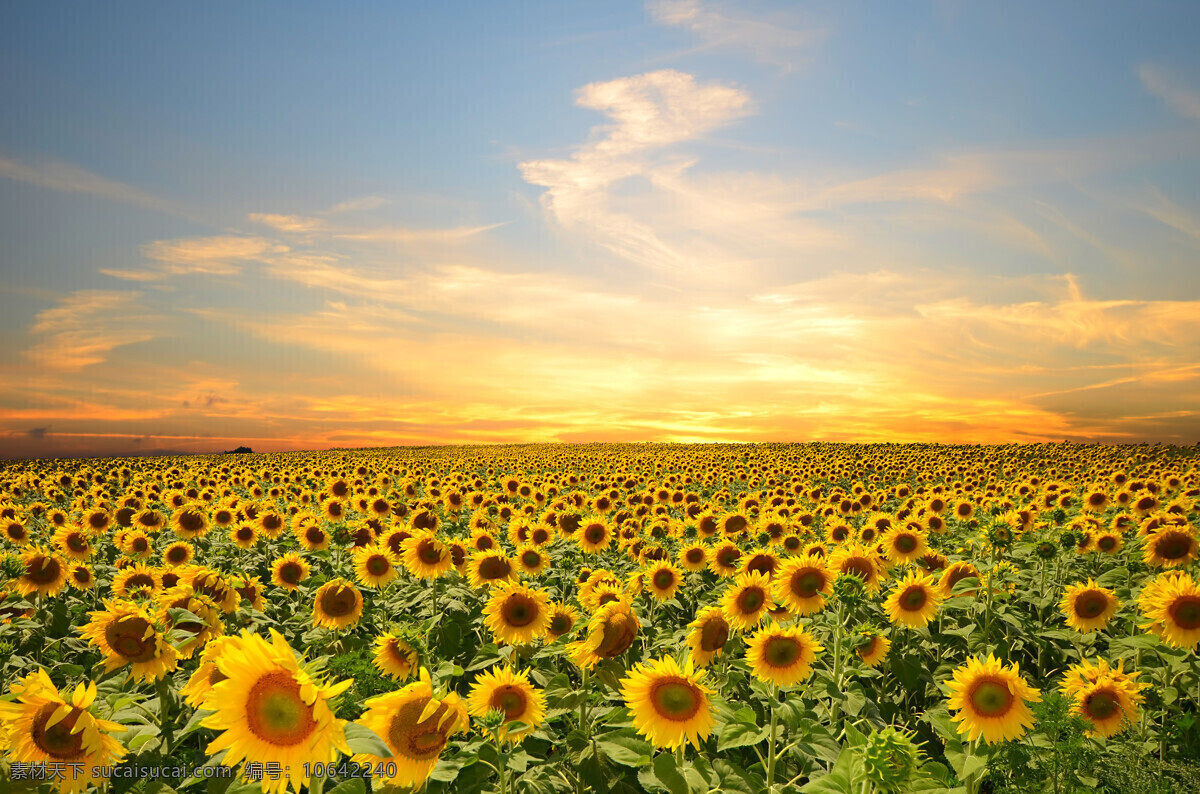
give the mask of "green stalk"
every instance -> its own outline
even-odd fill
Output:
[[[844,623],[845,604],[839,600],[836,623],[833,628],[834,632],[834,654],[833,665],[834,680],[836,691],[841,692],[842,658],[842,633],[841,629]],[[837,725],[840,715],[840,702],[835,696],[832,700],[831,707],[831,726],[834,730],[834,736],[838,736]]]
[[[326,779],[323,775],[322,777],[315,777],[310,780],[309,787],[309,794],[323,794]]]
[[[777,708],[779,688],[777,684],[772,684],[772,693],[770,727],[768,739],[768,756],[766,776],[766,792],[772,792],[777,761],[776,742],[776,734],[778,722]]]
[[[159,701],[160,715],[160,722],[159,726],[163,749],[162,756],[170,757],[173,741],[173,724],[171,718],[171,698],[170,689],[165,676],[154,681]]]

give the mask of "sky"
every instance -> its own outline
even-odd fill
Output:
[[[0,457],[39,457],[475,443],[620,441],[1200,442],[1200,2],[648,2],[164,3],[4,3],[0,21]]]

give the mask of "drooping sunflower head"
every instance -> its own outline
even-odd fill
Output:
[[[1120,607],[1120,603],[1111,589],[1099,587],[1090,577],[1087,583],[1075,583],[1067,588],[1059,606],[1066,618],[1068,625],[1081,633],[1105,628]]]
[[[720,606],[712,606],[701,610],[689,625],[691,631],[688,636],[689,660],[697,668],[707,667],[713,658],[721,654],[730,636],[731,628]]]
[[[385,694],[366,701],[367,712],[357,721],[382,737],[393,757],[385,759],[371,754],[355,754],[351,760],[378,770],[396,770],[394,775],[376,775],[376,782],[393,787],[420,788],[433,770],[451,735],[468,730],[469,717],[466,707],[454,693],[438,696],[433,692],[428,672],[422,668],[418,679],[398,691]]]
[[[705,685],[704,671],[696,671],[690,661],[682,670],[672,657],[665,657],[637,665],[620,683],[627,708],[632,713],[635,729],[656,747],[673,749],[687,742],[698,748],[701,740],[709,735],[715,722],[710,697],[714,692]]]
[[[419,669],[420,655],[409,638],[388,632],[377,637],[374,643],[375,649],[373,663],[380,672],[402,682],[409,678]]]
[[[91,621],[80,630],[90,642],[98,647],[105,658],[106,673],[126,665],[131,665],[130,678],[137,680],[157,680],[176,668],[178,653],[167,641],[162,625],[157,623],[144,606],[125,601],[106,601],[105,609],[89,613]]]
[[[602,659],[618,657],[631,647],[639,632],[640,620],[629,601],[619,600],[598,608],[589,620],[585,637],[568,645],[568,650],[574,663],[581,668],[591,669]]]
[[[340,629],[356,624],[362,616],[363,604],[362,593],[351,583],[341,578],[335,578],[322,585],[315,594],[313,608],[313,625],[319,625],[331,630]]]
[[[548,592],[513,582],[506,582],[496,586],[484,609],[484,621],[498,644],[527,644],[545,636],[551,620],[550,598]]]
[[[800,626],[782,627],[773,625],[762,628],[748,639],[746,654],[753,675],[765,682],[784,687],[798,683],[810,674],[812,664],[817,654],[823,647]]]
[[[952,718],[958,725],[958,731],[973,741],[982,737],[987,744],[1020,738],[1035,722],[1027,703],[1041,700],[1040,692],[1024,682],[1015,663],[1006,667],[990,653],[985,661],[973,656],[966,664],[954,670],[953,680],[946,684],[951,693],[947,707],[958,712]]]
[[[542,691],[533,686],[528,677],[528,671],[515,672],[508,667],[497,667],[478,676],[472,686],[467,701],[471,716],[483,717],[493,709],[503,712],[503,723],[499,729],[499,735],[502,740],[514,742],[521,740],[545,721],[545,697]],[[515,722],[523,723],[526,727],[518,731],[508,731],[508,725]]]

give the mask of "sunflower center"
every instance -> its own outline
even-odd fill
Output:
[[[279,571],[280,579],[290,584],[299,584],[301,577],[301,566],[294,562],[288,562],[280,567]]]
[[[801,598],[811,598],[824,587],[825,577],[819,570],[807,569],[796,572],[791,581],[791,588],[793,593]]]
[[[151,625],[145,619],[138,617],[129,617],[125,619],[111,622],[106,628],[106,640],[113,651],[131,663],[140,663],[149,661],[157,657],[157,650],[153,634],[148,638],[144,638]]]
[[[851,574],[857,576],[866,582],[871,581],[873,572],[872,566],[867,560],[860,558],[849,558],[843,564],[840,571],[845,574]]]
[[[269,531],[274,531],[280,529],[283,524],[282,518],[276,515],[270,514],[262,517],[261,522],[263,529]]]
[[[126,589],[132,589],[138,587],[148,587],[153,588],[155,583],[153,578],[150,574],[138,572],[132,575],[126,580]]]
[[[327,590],[322,596],[320,602],[321,608],[324,613],[332,617],[340,617],[351,614],[354,610],[355,602],[352,589],[343,586]]]
[[[906,611],[917,611],[923,608],[928,600],[928,595],[923,587],[918,585],[907,588],[901,596],[898,601],[901,608]]]
[[[72,735],[72,731],[83,711],[73,707],[67,716],[48,728],[47,724],[60,705],[56,702],[50,702],[41,707],[34,718],[31,731],[33,740],[40,750],[53,758],[64,759],[76,758],[81,754],[83,747],[83,731]]]
[[[987,718],[1000,717],[1007,713],[1016,699],[1004,683],[992,680],[984,680],[975,685],[970,694],[970,702],[975,711]]]
[[[762,588],[755,586],[744,588],[738,595],[736,600],[736,604],[740,612],[747,614],[753,613],[759,610],[765,602],[766,595]]]
[[[584,536],[587,541],[592,544],[597,544],[604,540],[606,534],[605,530],[602,526],[592,525],[585,530]]]
[[[745,530],[748,525],[748,520],[744,517],[737,514],[726,519],[724,526],[724,531],[728,534],[738,534]]]
[[[237,536],[239,541],[251,541],[254,537],[254,530],[250,527],[244,526],[237,529]]]
[[[700,647],[703,652],[712,653],[722,648],[727,642],[729,634],[729,626],[723,618],[714,618],[706,623],[701,630],[700,641]]]
[[[659,590],[668,590],[675,582],[675,577],[672,571],[664,569],[657,571],[654,575],[652,580],[655,588]]]
[[[508,577],[511,573],[511,565],[506,558],[496,556],[484,559],[480,564],[479,569],[480,576],[484,579],[498,579]]]
[[[1106,552],[1112,551],[1116,545],[1116,538],[1107,535],[1100,538],[1097,543],[1099,549]]]
[[[90,527],[95,530],[101,530],[106,528],[108,524],[108,516],[102,513],[91,513],[88,518],[88,522]]]
[[[703,550],[698,548],[688,550],[686,554],[686,559],[689,564],[699,564],[703,562],[705,554]]]
[[[756,555],[748,562],[746,567],[748,571],[755,571],[767,576],[769,576],[773,573],[775,566],[775,560],[767,555]]]
[[[658,716],[665,719],[682,722],[691,719],[701,708],[701,693],[687,680],[676,678],[668,678],[655,683],[650,693],[650,699]]]
[[[637,634],[637,627],[636,618],[618,613],[605,622],[602,639],[595,652],[597,656],[604,658],[612,658],[621,654],[631,646]]]
[[[726,568],[730,568],[736,565],[741,556],[740,550],[733,548],[728,548],[719,551],[717,555],[719,563]]]
[[[189,532],[199,532],[203,527],[204,519],[200,514],[194,511],[186,511],[180,515],[179,522],[180,527]],[[150,522],[146,525],[151,526],[158,522]]]
[[[67,538],[66,544],[70,550],[77,552],[83,552],[88,550],[88,544],[86,539],[82,536],[73,532]]]
[[[1084,618],[1094,618],[1102,614],[1108,606],[1108,600],[1105,594],[1095,591],[1088,591],[1079,595],[1075,603],[1075,611],[1078,616]]]
[[[187,559],[187,553],[186,549],[179,547],[175,547],[168,550],[167,557],[168,562],[175,564],[184,563]]]
[[[865,659],[870,657],[875,653],[879,640],[879,636],[872,636],[866,643],[858,648],[859,656]]]
[[[57,580],[61,572],[61,565],[52,557],[35,557],[27,565],[26,578],[36,584],[50,584]]]
[[[895,550],[903,554],[907,554],[913,552],[917,547],[917,541],[914,536],[907,534],[903,534],[896,537],[893,544]]]
[[[505,721],[510,721],[519,717],[525,712],[527,701],[525,693],[519,688],[509,684],[505,684],[497,688],[494,692],[491,699],[491,706],[505,712]]]
[[[1083,704],[1083,709],[1092,720],[1101,721],[1108,719],[1118,712],[1120,705],[1119,701],[1111,691],[1099,690],[1088,695]]]
[[[1167,560],[1176,560],[1187,556],[1191,550],[1191,539],[1188,535],[1178,532],[1167,532],[1159,536],[1154,545],[1156,554],[1160,557]]]
[[[442,560],[442,553],[435,541],[427,540],[423,540],[418,544],[417,551],[417,555],[422,562],[428,565],[438,565]]]
[[[384,557],[380,555],[375,555],[368,558],[365,566],[368,573],[373,576],[382,576],[387,574],[391,568],[389,561]]]
[[[765,662],[772,667],[781,668],[791,667],[800,657],[802,652],[801,644],[794,639],[789,637],[775,636],[768,639],[763,648],[763,657]]]
[[[312,706],[305,703],[301,696],[301,686],[291,675],[283,671],[275,671],[259,678],[252,687],[247,697],[245,709],[248,726],[255,736],[272,745],[293,746],[305,740],[317,727]]]
[[[1169,606],[1168,611],[1174,623],[1181,628],[1189,631],[1200,628],[1200,597],[1196,596],[1185,595],[1177,598]]]
[[[518,592],[509,596],[505,601],[502,608],[502,614],[506,623],[510,626],[519,627],[530,625],[539,615],[539,604],[533,599]]]
[[[535,568],[539,566],[541,562],[541,557],[539,553],[535,551],[530,550],[523,553],[522,557],[522,561],[524,565],[530,568]]]
[[[555,635],[561,635],[566,633],[572,628],[573,622],[568,615],[557,614],[552,617],[550,628],[550,632]]]
[[[311,526],[305,530],[305,537],[310,544],[317,545],[323,543],[325,539],[325,533],[319,527]]]

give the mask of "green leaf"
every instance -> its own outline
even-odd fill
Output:
[[[347,744],[354,753],[363,753],[377,756],[383,759],[393,758],[391,751],[380,737],[370,729],[358,723],[348,723],[345,729]]]
[[[798,790],[804,794],[856,794],[852,779],[852,769],[857,751],[850,748],[844,748],[839,756],[837,761],[828,774],[810,781]]]
[[[689,789],[686,780],[677,768],[675,756],[671,753],[660,753],[654,760],[653,768],[655,778],[672,794],[689,794]]]
[[[351,779],[341,783],[331,790],[327,790],[327,794],[365,794],[366,790],[366,786],[364,780],[360,779]]]
[[[767,730],[754,724],[748,724],[740,722],[731,722],[722,727],[719,733],[718,752],[722,752],[728,749],[758,744],[766,738]]]
[[[595,738],[597,746],[606,757],[615,763],[626,767],[637,768],[645,766],[653,755],[653,747],[646,741],[637,735],[633,729],[624,729],[600,735]]]

